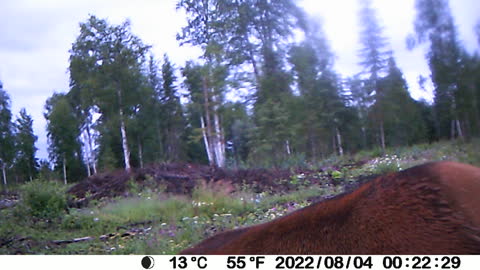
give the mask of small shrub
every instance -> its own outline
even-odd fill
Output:
[[[335,170],[331,172],[332,178],[335,178],[333,179],[337,180],[343,177],[343,173],[339,171]]]
[[[17,208],[17,215],[25,214],[38,219],[51,220],[59,218],[63,216],[67,209],[67,200],[64,186],[56,182],[40,180],[34,180],[24,185],[20,188],[21,194],[21,201]]]
[[[379,163],[376,167],[374,171],[374,174],[385,174],[399,171],[399,168],[397,163],[395,162],[382,162],[384,163]]]
[[[141,186],[135,181],[136,180],[132,178],[128,180],[127,185],[127,190],[132,194],[137,194],[141,192]]]

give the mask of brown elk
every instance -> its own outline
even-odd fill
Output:
[[[353,191],[322,202],[316,203],[285,216],[266,223],[220,233],[182,252],[182,254],[480,254],[480,168],[469,165],[452,162],[438,162],[417,166],[403,171],[382,176],[368,182]]]

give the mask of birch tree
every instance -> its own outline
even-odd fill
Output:
[[[109,25],[107,21],[91,16],[86,23],[80,23],[80,33],[71,49],[70,63],[71,83],[93,89],[94,101],[103,117],[109,121],[118,121],[120,135],[123,154],[124,168],[130,171],[130,149],[126,122],[130,115],[135,113],[134,109],[139,102],[141,85],[143,81],[141,71],[149,46],[144,45],[140,39],[131,33],[129,20],[119,25]]]
[[[221,167],[225,165],[225,144],[223,128],[221,126],[219,112],[219,108],[221,105],[219,99],[215,99],[214,89],[221,86],[216,85],[205,76],[205,73],[209,71],[208,67],[189,62],[184,69],[183,73],[186,78],[185,82],[184,82],[190,93],[190,97],[195,115],[199,118],[200,128],[206,152],[210,165],[215,165]],[[216,76],[220,76],[221,73],[217,69]],[[223,80],[219,80],[216,82],[220,82]]]
[[[203,138],[208,156],[210,165],[215,165],[221,167],[225,166],[225,144],[223,130],[219,114],[219,110],[223,100],[223,93],[225,89],[225,81],[228,70],[225,65],[223,57],[222,32],[218,29],[222,27],[222,11],[219,7],[219,1],[215,0],[204,0],[200,1],[192,0],[181,0],[177,2],[177,8],[186,10],[188,26],[183,27],[181,33],[177,34],[177,39],[183,44],[190,44],[196,46],[200,46],[203,50],[203,54],[202,59],[205,63],[201,70],[201,88],[203,99],[201,104],[203,104],[201,119],[203,134]]]
[[[7,188],[7,170],[11,165],[13,158],[13,150],[14,152],[13,143],[12,128],[11,117],[12,119],[11,109],[10,98],[7,92],[3,89],[3,85],[0,80],[0,163],[2,174],[2,178],[5,188]]]

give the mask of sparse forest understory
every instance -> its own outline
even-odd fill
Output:
[[[21,186],[18,191],[0,195],[0,254],[174,254],[216,233],[226,230],[266,222],[316,202],[331,198],[340,193],[353,189],[378,175],[401,170],[430,161],[450,160],[480,165],[480,141],[476,139],[470,143],[454,142],[444,142],[386,149],[383,155],[381,149],[360,152],[353,156],[333,157],[318,164],[316,168],[300,168],[289,170],[263,169],[231,170],[191,164],[164,164],[147,167],[127,173],[123,170],[97,175],[79,183],[65,186],[62,182],[35,180]]]

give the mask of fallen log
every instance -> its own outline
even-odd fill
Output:
[[[10,208],[14,206],[18,203],[18,200],[3,199],[5,200],[0,200],[0,210],[3,209]]]
[[[51,241],[51,243],[59,245],[62,244],[67,244],[81,242],[93,240],[96,238],[89,236],[86,237],[76,238],[69,240],[55,240]]]
[[[148,232],[153,228],[149,227],[147,228],[133,228],[125,232],[121,233],[111,233],[99,236],[98,238],[96,237],[89,236],[71,239],[63,240],[54,240],[50,241],[50,243],[58,245],[75,243],[89,241],[97,239],[104,241],[118,237],[125,238],[123,237],[133,236],[139,234],[143,234]]]

